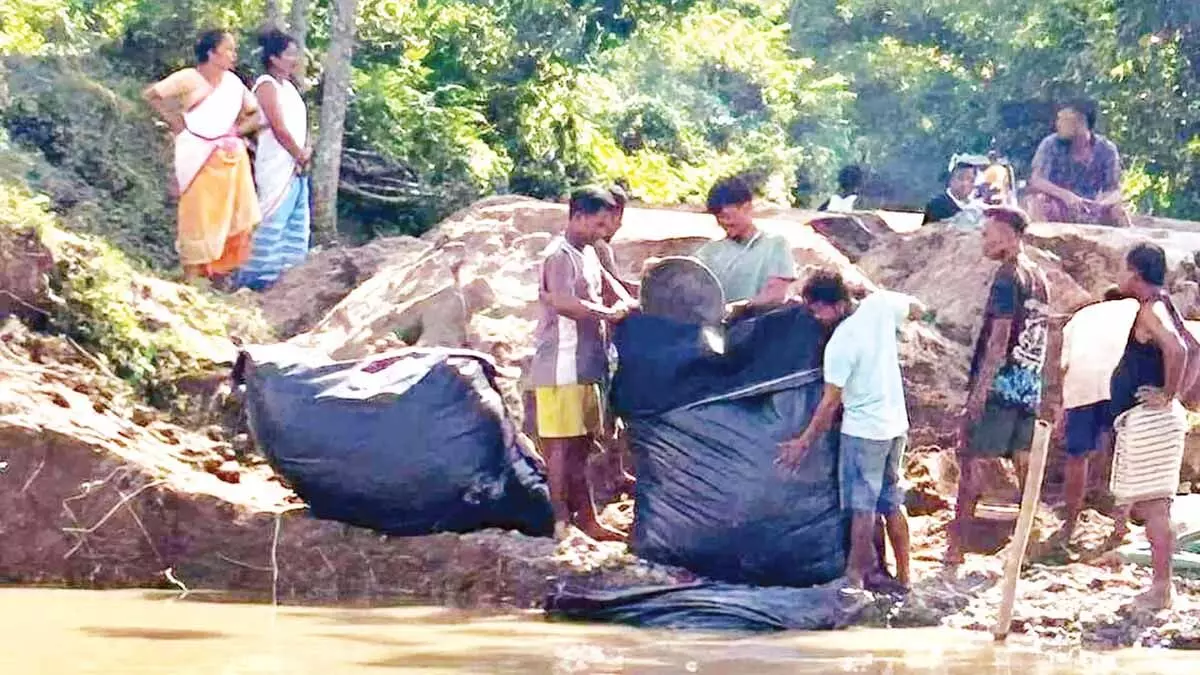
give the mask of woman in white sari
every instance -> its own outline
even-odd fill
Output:
[[[246,147],[241,135],[254,128],[258,102],[231,70],[236,63],[236,44],[231,34],[218,30],[202,33],[195,47],[197,66],[179,71],[148,88],[142,95],[170,126],[174,136],[175,177],[179,194],[177,248],[186,277],[222,278],[240,267],[249,258],[251,235],[261,218]],[[173,109],[176,102],[182,111]]]
[[[261,128],[258,135],[255,159],[255,178],[263,221],[254,234],[251,257],[237,275],[237,285],[263,291],[276,281],[283,271],[302,262],[308,254],[310,232],[309,183],[305,174],[312,154],[308,141],[308,120],[305,104],[293,80],[301,60],[298,45],[292,37],[272,28],[259,37],[265,74],[259,77],[253,89],[262,109]]]

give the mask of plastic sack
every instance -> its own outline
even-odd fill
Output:
[[[496,385],[494,366],[485,355],[464,350],[412,349],[385,353],[360,361],[334,362],[320,352],[283,344],[247,348],[239,360],[237,379],[245,384],[245,404],[253,438],[271,463],[305,501],[314,516],[398,535],[420,535],[443,531],[464,532],[494,527],[512,529],[536,536],[551,535],[553,526],[545,478],[534,456],[521,442]]]

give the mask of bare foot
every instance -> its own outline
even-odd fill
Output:
[[[1153,586],[1145,592],[1135,597],[1133,601],[1133,606],[1138,609],[1146,610],[1155,612],[1168,609],[1172,606],[1174,599],[1174,590],[1172,585],[1168,584],[1164,586]]]

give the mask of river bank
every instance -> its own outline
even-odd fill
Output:
[[[0,531],[11,544],[0,549],[0,576],[6,583],[98,588],[142,587],[242,592],[288,604],[389,604],[411,602],[512,609],[539,608],[547,594],[564,585],[611,589],[691,580],[690,573],[638,560],[621,544],[556,543],[498,531],[397,538],[313,518],[253,448],[227,380],[229,356],[237,352],[227,335],[196,331],[182,301],[171,305],[162,298],[190,296],[185,286],[138,277],[114,298],[136,306],[138,326],[182,337],[180,353],[204,353],[206,367],[168,385],[187,395],[169,411],[149,405],[142,391],[113,372],[122,365],[47,328],[35,329],[37,312],[0,328],[0,458],[8,467],[0,477]],[[406,344],[465,346],[492,354],[505,373],[500,382],[514,416],[520,416],[520,374],[532,351],[537,254],[563,221],[563,207],[514,197],[486,201],[453,217],[425,238],[388,240],[364,248],[320,252],[262,297],[241,293],[227,300],[241,312],[257,302],[278,336],[349,360]],[[983,532],[974,555],[955,577],[943,575],[939,561],[956,479],[950,434],[966,377],[967,343],[977,322],[988,277],[972,234],[930,230],[910,235],[882,234],[850,263],[843,246],[803,225],[800,214],[785,212],[764,220],[765,227],[786,233],[801,268],[831,267],[865,283],[900,288],[942,307],[936,328],[909,327],[901,340],[915,446],[906,467],[913,518],[916,582],[908,599],[871,598],[856,621],[861,625],[990,628],[1001,558],[994,555],[1006,538],[1002,527]],[[1188,648],[1199,642],[1200,587],[1181,580],[1179,604],[1174,611],[1146,616],[1120,609],[1148,573],[1108,557],[1086,564],[1031,566],[1017,608],[1017,631],[1054,644],[1102,647],[1148,644]],[[1083,228],[1039,226],[1038,235],[1064,310],[1102,289],[1124,238]],[[619,262],[632,276],[650,256],[686,252],[715,233],[710,218],[681,211],[631,210],[615,244]],[[22,302],[36,308],[52,300],[36,275],[25,275]],[[1191,244],[1179,239],[1175,289],[1184,294],[1192,283],[1182,251]],[[1014,483],[999,465],[990,498],[1011,501]],[[1200,455],[1192,448],[1184,476],[1194,486]],[[1061,462],[1055,458],[1048,476],[1052,500]],[[1045,515],[1040,540],[1054,531],[1052,515]],[[1106,526],[1098,514],[1084,538]],[[968,270],[952,285],[946,270]],[[53,273],[62,260],[44,265]]]

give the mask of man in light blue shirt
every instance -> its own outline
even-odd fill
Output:
[[[906,319],[919,317],[925,310],[916,299],[900,293],[878,290],[855,306],[840,275],[821,272],[810,278],[803,289],[804,300],[815,318],[833,330],[823,355],[825,386],[821,402],[802,435],[781,445],[780,465],[796,467],[814,441],[831,428],[840,406],[844,411],[840,435],[839,472],[843,509],[851,512],[851,548],[846,575],[852,585],[862,587],[869,573],[880,566],[875,554],[874,534],[877,515],[883,515],[896,561],[896,580],[906,588],[909,584],[909,533],[899,482],[900,465],[909,426],[898,351],[897,330]]]

